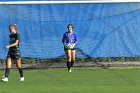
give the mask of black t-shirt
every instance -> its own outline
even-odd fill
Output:
[[[18,45],[10,48],[19,47],[20,39],[19,33],[15,33],[14,35],[13,33],[9,35],[10,40],[9,43],[12,44],[16,42],[16,40],[19,40]]]

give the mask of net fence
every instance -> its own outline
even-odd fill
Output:
[[[78,4],[80,3],[74,4],[73,3],[67,4],[1,4],[0,7],[0,32],[1,30],[0,39],[0,49],[1,69],[5,63],[5,59],[8,51],[9,50],[2,48],[9,43],[9,33],[8,28],[9,24],[13,24],[13,23],[17,24],[20,35],[21,42],[20,43],[20,47],[22,59],[23,64],[25,68],[33,68],[66,67],[65,63],[66,59],[63,47],[62,40],[63,33],[67,31],[67,25],[71,22],[74,26],[74,32],[76,32],[78,36],[78,43],[76,47],[76,62],[75,66],[79,67],[108,66],[116,66],[116,64],[124,64],[120,62],[126,62],[124,63],[130,62],[131,65],[139,66],[140,47],[140,33],[139,29],[140,25],[139,19],[140,21],[140,3],[131,3],[106,3]]]

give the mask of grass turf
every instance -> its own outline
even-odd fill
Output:
[[[140,90],[140,69],[136,69],[134,68],[132,69],[73,69],[73,71],[72,73],[68,73],[66,69],[58,69],[38,70],[24,70],[25,77],[25,81],[24,82],[20,82],[19,79],[19,75],[18,71],[12,69],[9,78],[9,82],[0,82],[0,93],[138,93]],[[1,70],[0,73],[1,78],[3,76],[4,70]]]

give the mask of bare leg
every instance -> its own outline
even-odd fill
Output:
[[[75,50],[72,50],[71,53],[71,67],[72,67],[75,61]]]
[[[23,77],[23,70],[21,66],[21,59],[19,58],[20,59],[15,59],[16,65],[19,71],[20,75],[20,77]]]
[[[71,64],[71,50],[67,50],[65,51],[67,58],[67,66],[68,70],[70,70]]]
[[[8,77],[10,72],[11,64],[11,58],[7,58],[6,61],[6,66],[5,73],[5,77],[9,78]]]

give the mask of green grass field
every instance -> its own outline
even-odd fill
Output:
[[[73,69],[73,71],[72,73],[68,73],[66,69],[58,69],[38,70],[24,70],[25,77],[25,81],[24,82],[20,82],[19,79],[19,74],[17,70],[11,70],[11,72],[9,78],[9,82],[0,82],[0,93],[139,93],[140,91],[140,69],[137,68],[129,69],[86,69],[77,68],[79,69]],[[2,78],[4,71],[4,70],[0,70],[0,75]]]

